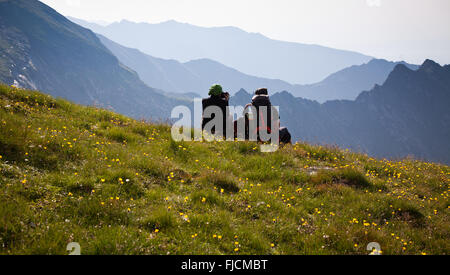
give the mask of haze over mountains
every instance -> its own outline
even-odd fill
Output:
[[[321,103],[330,100],[342,99],[353,100],[363,91],[371,90],[375,84],[382,85],[396,65],[402,64],[413,70],[417,70],[420,66],[410,64],[403,62],[394,62],[381,59],[373,59],[365,64],[352,66],[344,69],[332,74],[322,81],[318,83],[307,85],[296,85],[292,88],[287,90],[297,97],[302,97],[308,99],[315,100]]]
[[[138,118],[167,118],[170,114],[170,107],[184,103],[164,96],[157,90],[148,86],[141,81],[136,73],[123,65],[103,45],[93,32],[74,23],[39,1],[15,0],[0,0],[0,48],[1,52],[0,67],[0,81],[26,88],[39,89],[54,96],[61,97],[83,104],[93,104],[113,109],[118,112]]]
[[[364,152],[372,156],[394,158],[404,157],[410,155],[415,157],[439,162],[450,163],[450,65],[442,66],[428,59],[415,71],[402,64],[397,64],[383,84],[359,95],[355,101],[343,100],[330,101],[323,104],[300,98],[296,98],[286,92],[278,93],[271,96],[271,103],[280,107],[280,113],[282,124],[288,127],[294,138],[313,143],[326,144],[335,144],[342,147]],[[247,103],[252,98],[250,94],[241,89],[231,100],[231,105],[241,105]]]
[[[236,70],[209,59],[200,59],[182,63],[175,60],[170,60],[159,58],[144,54],[138,50],[125,47],[112,41],[101,35],[98,35],[102,43],[125,65],[136,71],[145,83],[169,92],[180,93],[194,93],[206,97],[210,86],[216,83],[220,83],[224,88],[232,94],[241,88],[250,90],[254,90],[259,87],[265,86],[274,91],[288,90],[293,87],[289,83],[279,80],[275,80],[256,77],[244,74]]]
[[[167,59],[173,59],[183,62],[198,59],[209,58],[247,74],[262,77],[279,79],[297,84],[306,84],[319,82],[332,73],[350,66],[362,64],[369,61],[371,57],[355,52],[334,49],[321,46],[279,41],[270,39],[260,34],[247,32],[235,27],[221,27],[207,28],[171,21],[155,24],[130,22],[125,20],[103,26],[77,19],[70,18],[75,22],[124,46],[138,49],[147,54]]]
[[[374,59],[366,64],[356,65],[346,68],[331,75],[321,82],[309,85],[293,85],[285,81],[251,76],[212,60],[208,59],[200,59],[182,63],[175,60],[168,60],[147,55],[136,49],[128,48],[112,41],[102,35],[98,35],[101,41],[122,63],[136,71],[144,82],[150,86],[170,92],[179,93],[194,93],[206,97],[210,86],[219,82],[224,88],[232,94],[242,88],[248,91],[253,91],[261,87],[267,87],[271,93],[287,91],[298,97],[315,100],[321,103],[328,100],[343,99],[354,100],[362,91],[372,89],[375,84],[382,84],[396,64],[404,64],[414,70],[419,66],[400,62],[391,62],[380,59]]]

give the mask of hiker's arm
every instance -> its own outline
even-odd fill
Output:
[[[249,103],[245,105],[244,109],[245,111],[248,107],[252,106],[252,103]]]
[[[224,93],[224,97],[228,103],[230,97],[230,94],[227,92]]]

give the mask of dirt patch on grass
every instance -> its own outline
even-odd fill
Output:
[[[421,227],[425,225],[425,221],[424,217],[422,213],[416,210],[412,209],[408,210],[401,210],[396,212],[395,217],[400,220],[408,223],[409,224],[414,227]]]
[[[366,188],[372,185],[367,178],[363,174],[357,170],[348,168],[336,170],[327,169],[323,169],[319,170],[314,174],[311,175],[311,182],[317,186],[324,185],[322,184],[331,185],[344,185],[349,186],[355,188]]]
[[[219,192],[226,192],[231,193],[235,193],[239,192],[240,188],[240,187],[237,180],[231,175],[223,172],[208,172],[203,175],[200,178],[201,181],[207,183],[211,183],[216,187]]]

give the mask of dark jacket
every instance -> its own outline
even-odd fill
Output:
[[[271,128],[272,130],[271,119],[272,111],[277,111],[270,107],[273,105],[271,103],[268,95],[260,94],[262,95],[255,95],[252,99],[252,105],[256,108],[257,114],[256,116],[257,120],[257,127],[260,127],[260,122],[262,119],[262,125],[268,127],[265,129],[258,129],[261,131],[266,131],[267,128],[270,133]],[[267,114],[265,117],[262,117],[263,113],[260,107],[263,107],[261,106],[266,106]],[[277,113],[273,115],[275,116],[274,117],[278,118],[278,113]],[[258,134],[258,139],[259,137],[259,132]]]
[[[223,136],[226,136],[226,127],[229,116],[229,112],[227,106],[229,106],[229,101],[224,98],[220,96],[211,96],[208,98],[206,98],[202,100],[203,113],[202,114],[202,130],[203,130],[206,124],[210,121],[214,119],[215,115],[216,114],[212,114],[211,118],[205,118],[204,116],[204,112],[207,107],[212,106],[217,106],[222,110],[223,118]],[[211,131],[213,135],[214,133],[215,135],[216,130],[214,126]]]

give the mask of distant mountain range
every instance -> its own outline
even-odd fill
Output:
[[[170,60],[154,57],[143,53],[136,49],[127,48],[116,43],[101,35],[97,35],[102,43],[125,65],[131,68],[137,72],[142,80],[149,85],[169,92],[178,93],[194,93],[206,97],[210,86],[216,83],[220,83],[231,94],[241,88],[252,90],[263,86],[275,91],[289,90],[293,86],[288,83],[280,80],[276,80],[268,79],[247,75],[210,59],[200,59],[182,63],[175,60]]]
[[[138,118],[166,118],[170,116],[171,107],[183,102],[164,96],[162,92],[148,86],[141,81],[135,72],[121,64],[100,41],[94,33],[72,22],[41,2],[32,0],[1,0],[0,5],[0,48],[1,52],[0,65],[0,81],[26,88],[39,89],[52,95],[65,98],[81,104],[97,105],[113,109],[118,112]]]
[[[166,59],[173,59],[183,62],[206,58],[214,60],[249,75],[267,78],[280,79],[291,83],[302,84],[316,83],[333,73],[350,66],[364,64],[373,58],[356,52],[333,49],[321,46],[279,41],[271,39],[257,33],[249,33],[235,27],[218,27],[208,28],[195,26],[174,21],[169,21],[157,24],[139,23],[130,22],[125,20],[104,26],[74,18],[69,18],[73,21],[124,46],[137,49],[144,53]]]
[[[364,152],[373,156],[395,158],[411,155],[417,158],[446,163],[450,163],[450,65],[442,66],[430,60],[427,60],[415,71],[402,64],[397,64],[382,86],[376,85],[372,90],[361,93],[355,101],[343,100],[330,101],[323,104],[300,98],[296,98],[288,92],[277,93],[271,96],[272,105],[280,106],[280,113],[282,124],[288,127],[294,138],[313,143],[324,144],[335,144],[342,147]],[[232,105],[243,105],[250,101],[252,95],[241,89],[231,100]]]
[[[372,89],[375,84],[382,84],[396,64],[404,64],[414,70],[419,66],[400,62],[391,62],[380,59],[374,59],[366,64],[353,66],[342,70],[331,75],[321,82],[310,85],[293,85],[285,81],[264,78],[248,75],[209,59],[201,59],[182,63],[175,60],[168,60],[147,55],[136,49],[128,48],[112,41],[102,35],[98,35],[101,41],[122,63],[136,71],[144,82],[148,85],[156,88],[175,93],[184,93],[189,92],[205,97],[210,86],[219,82],[224,88],[232,94],[241,88],[249,91],[253,91],[261,87],[266,87],[272,92],[288,91],[295,96],[324,102],[328,100],[343,99],[354,100],[362,91]]]

